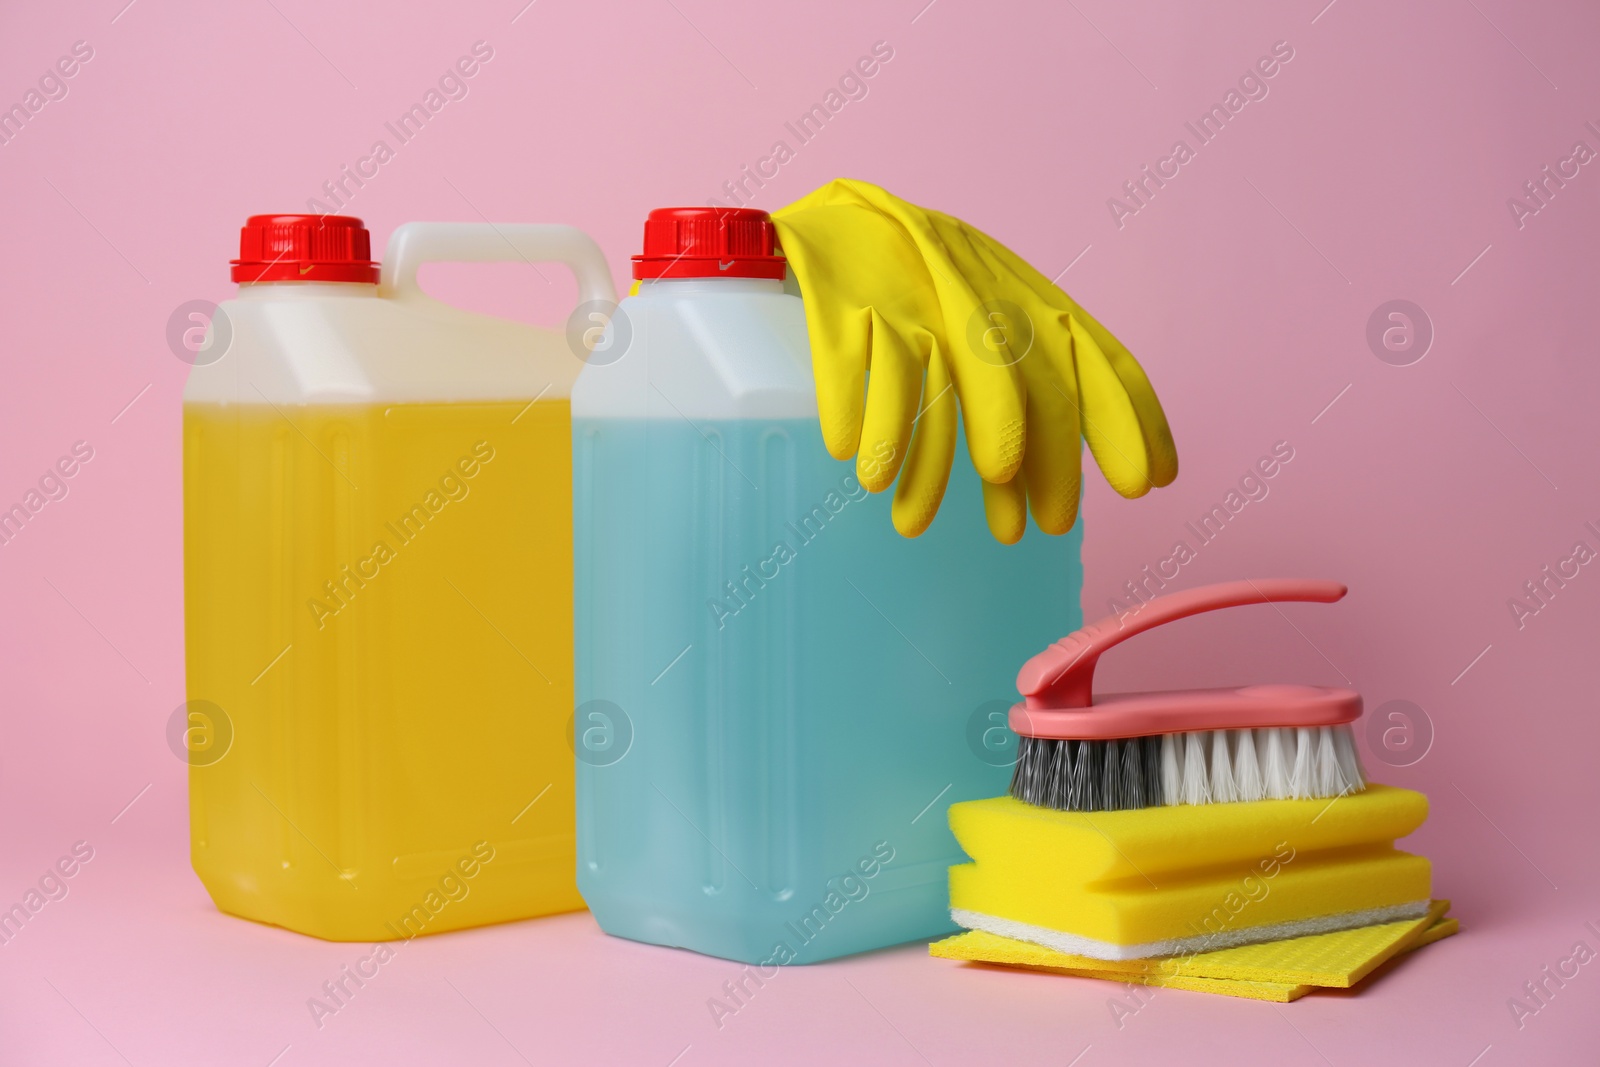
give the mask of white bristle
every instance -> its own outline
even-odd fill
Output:
[[[1204,744],[1205,732],[1190,732],[1183,735],[1185,743],[1181,803],[1195,805],[1211,803],[1208,772]]]
[[[1180,745],[1179,734],[1166,734],[1161,737],[1161,783],[1165,804],[1174,805],[1182,803],[1182,774],[1179,751]]]
[[[1323,726],[1317,730],[1315,772],[1316,796],[1337,796],[1345,791],[1345,785],[1339,764],[1333,737],[1335,727]]]
[[[1285,747],[1285,729],[1268,727],[1257,731],[1259,746],[1258,752],[1262,768],[1265,796],[1272,799],[1285,799],[1291,796],[1291,790],[1289,754]]]
[[[1365,789],[1366,778],[1355,743],[1352,728],[1348,725],[1342,725],[1334,728],[1334,744],[1346,791],[1353,792]]]
[[[1231,803],[1239,799],[1229,752],[1227,730],[1217,730],[1210,733],[1211,762],[1209,779],[1212,801],[1216,803]]]
[[[1316,732],[1313,728],[1302,727],[1294,729],[1294,747],[1293,768],[1291,772],[1291,795],[1297,799],[1307,799],[1315,795],[1315,742]]]
[[[1255,801],[1263,799],[1265,795],[1256,749],[1255,730],[1237,730],[1237,742],[1235,752],[1235,777],[1239,801]]]

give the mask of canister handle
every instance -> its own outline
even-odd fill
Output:
[[[601,250],[590,236],[576,227],[556,224],[532,224],[411,222],[392,232],[382,261],[380,294],[404,300],[427,298],[417,283],[418,270],[424,262],[478,262],[523,261],[530,265],[540,262],[559,262],[570,268],[578,283],[580,305],[592,302],[616,303],[616,296],[610,269]]]

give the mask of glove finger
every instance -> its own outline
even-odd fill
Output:
[[[1025,448],[1025,388],[1014,364],[1021,354],[1012,350],[1011,337],[1024,331],[1031,337],[1032,322],[1014,322],[1012,308],[1001,309],[986,301],[970,286],[966,268],[972,264],[960,255],[961,228],[939,222],[949,218],[914,206],[869,183],[844,179],[830,186],[838,196],[850,195],[897,226],[915,248],[929,272],[941,307],[949,371],[958,397],[972,462],[985,481],[1009,482],[1020,468]],[[946,240],[955,242],[955,256]]]
[[[1072,315],[1073,322],[1087,333],[1110,366],[1135,413],[1146,451],[1149,482],[1156,487],[1166,486],[1176,478],[1178,471],[1178,456],[1170,427],[1161,404],[1147,376],[1136,359],[1118,339],[1079,307]]]
[[[826,447],[836,459],[849,459],[861,448],[866,386],[875,309],[886,314],[928,318],[933,303],[915,245],[882,213],[831,201],[840,191],[837,181],[785,209],[774,218],[783,251],[788,258],[789,272],[803,299],[818,399],[819,420]],[[838,249],[875,250],[871,255],[840,255]],[[914,404],[920,377],[909,385],[914,395],[903,403]],[[897,456],[905,454],[904,435],[899,438]],[[877,486],[884,489],[893,477],[892,473]]]
[[[1136,412],[1147,456],[1149,482],[1157,488],[1170,484],[1178,474],[1178,459],[1169,424],[1154,390],[1138,361],[1118,339],[1066,293],[1006,246],[980,231],[975,231],[977,243],[1046,302],[1069,311],[1075,323],[1083,328],[1109,363]]]
[[[907,538],[919,536],[933,521],[946,489],[955,453],[958,417],[957,401],[942,352],[929,340],[929,355],[923,406],[918,417],[909,452],[898,481],[892,506],[892,519],[897,530]]]
[[[1108,483],[1122,496],[1130,498],[1141,496],[1151,488],[1151,466],[1137,412],[1105,355],[1073,315],[1070,322],[1079,390],[1079,400],[1083,435]]]
[[[1026,354],[1011,342],[1023,332],[1031,337],[1033,325],[1030,319],[1017,320],[1011,309],[989,308],[966,296],[951,297],[947,289],[941,295],[947,338],[951,349],[950,372],[959,401],[971,459],[982,479],[992,482],[1011,481],[1021,465],[1026,443],[1026,387],[1014,362]]]
[[[865,367],[871,314],[870,309],[861,309],[851,316],[855,321],[855,329],[830,329],[815,320],[809,304],[806,311],[820,426],[825,445],[834,459],[845,460],[857,454],[864,417]]]
[[[922,393],[924,367],[908,342],[874,310],[871,315],[871,357],[857,465],[858,478],[869,493],[881,492],[893,483],[907,455]]]
[[[1024,478],[1019,476],[1005,483],[981,482],[986,519],[990,530],[995,539],[1006,545],[1014,544],[1022,538],[1026,528],[1027,506]]]
[[[1028,311],[1013,302],[991,299],[998,275],[984,276],[982,268],[988,265],[973,245],[975,232],[951,217],[926,211],[926,223],[910,231],[930,268],[942,312],[946,340],[950,350],[950,370],[960,402],[969,454],[977,471],[987,483],[1011,482],[1020,468],[1026,445],[1026,385],[1017,365],[1031,350],[1038,325]]]
[[[1077,383],[1069,355],[1064,355],[1029,375],[1028,421],[1029,437],[1022,470],[1027,490],[1028,504],[1037,526],[1047,534],[1060,535],[1071,529],[1077,519],[1081,480],[1081,426]]]

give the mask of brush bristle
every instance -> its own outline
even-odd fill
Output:
[[[1029,804],[1065,811],[1128,810],[1172,804],[1201,804],[1332,797],[1363,790],[1367,783],[1350,724],[1320,727],[1198,731],[1141,738],[1095,741],[1063,740],[1021,737],[1010,794]]]

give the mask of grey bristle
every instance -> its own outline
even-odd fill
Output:
[[[1044,806],[1046,798],[1040,787],[1048,781],[1041,764],[1044,752],[1055,745],[1056,741],[1020,735],[1017,760],[1015,764],[1010,790],[1012,796],[1024,802]]]
[[[1101,754],[1101,788],[1098,800],[1103,810],[1117,810],[1123,808],[1122,785],[1122,766],[1121,751],[1122,743],[1118,740],[1111,740],[1103,743],[1103,750]]]
[[[1076,758],[1074,768],[1073,787],[1068,799],[1069,807],[1065,810],[1090,811],[1103,810],[1098,798],[1099,776],[1099,743],[1091,741],[1078,741],[1076,745]]]
[[[1009,792],[1020,801],[1056,810],[1089,812],[1127,810],[1175,804],[1199,804],[1330,797],[1365,789],[1366,780],[1351,726],[1245,729],[1226,731],[1197,731],[1139,738],[1104,740],[1060,740],[1022,736]]]
[[[1013,766],[1013,773],[1008,792],[1015,798],[1026,801],[1029,794],[1027,787],[1026,770],[1033,746],[1037,743],[1037,739],[1025,736],[1019,736],[1017,758]]]
[[[1158,736],[1149,736],[1142,739],[1143,763],[1144,803],[1148,806],[1158,806],[1163,805],[1162,754],[1162,739]]]
[[[1061,809],[1065,806],[1070,787],[1072,768],[1072,749],[1074,742],[1067,740],[1061,740],[1056,743],[1049,760],[1044,766],[1050,779],[1045,794],[1044,806]]]
[[[1123,807],[1127,809],[1135,809],[1151,806],[1146,798],[1146,789],[1142,754],[1143,750],[1143,739],[1136,738],[1127,740],[1123,743]]]

